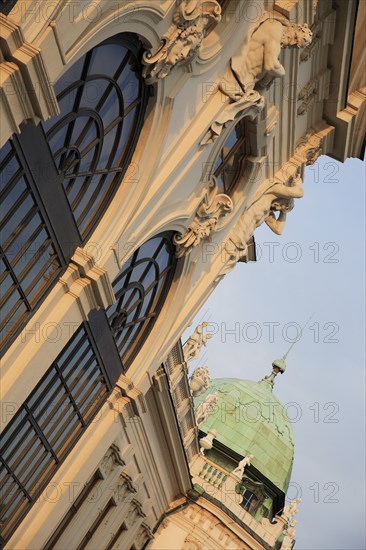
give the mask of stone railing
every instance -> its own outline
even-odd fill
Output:
[[[219,501],[229,514],[233,516],[256,538],[260,538],[270,547],[278,547],[278,539],[286,527],[287,521],[279,515],[275,517],[276,523],[272,523],[266,518],[258,521],[240,505],[244,497],[237,493],[235,489],[240,480],[238,476],[225,470],[204,456],[200,455],[191,463],[192,484],[203,496],[211,501]]]

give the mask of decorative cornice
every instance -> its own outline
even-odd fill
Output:
[[[143,56],[144,69],[143,74],[147,81],[151,83],[166,77],[177,64],[189,64],[195,59],[199,52],[203,40],[213,28],[221,20],[221,7],[216,0],[198,0],[194,2],[190,0],[179,0],[175,3],[178,4],[174,12],[172,24],[167,33],[162,37],[161,44],[157,51],[153,54],[152,52],[145,52]]]
[[[208,237],[217,230],[217,226],[220,219],[233,211],[233,203],[231,199],[228,195],[219,192],[217,181],[213,175],[209,185],[208,191],[196,212],[194,220],[189,226],[185,233],[174,237],[174,242],[176,246],[176,257],[179,258],[190,254],[194,247],[198,246],[202,240]]]

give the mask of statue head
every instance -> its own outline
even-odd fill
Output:
[[[284,26],[284,29],[282,37],[281,42],[282,47],[287,47],[296,46],[299,48],[303,48],[311,44],[312,38],[312,33],[307,24],[305,23],[301,25],[299,24],[291,24]]]
[[[273,200],[270,207],[271,211],[276,211],[284,213],[287,213],[291,211],[294,207],[294,199],[290,198],[278,198],[274,200]]]

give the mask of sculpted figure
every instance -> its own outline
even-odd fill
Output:
[[[307,25],[290,24],[288,20],[282,16],[266,14],[256,25],[244,42],[238,54],[232,57],[229,71],[225,78],[220,82],[219,88],[231,101],[220,114],[201,141],[202,145],[212,142],[220,135],[223,128],[228,122],[239,116],[245,115],[254,120],[264,106],[264,99],[256,88],[268,87],[275,77],[281,77],[285,76],[285,70],[278,58],[282,48],[295,47],[302,48],[311,44],[312,34]]]
[[[197,425],[199,425],[206,421],[208,417],[214,410],[217,404],[218,397],[218,393],[216,392],[210,394],[200,403],[195,412],[196,420]]]
[[[203,345],[206,346],[207,340],[211,338],[213,334],[203,332],[204,328],[209,324],[206,322],[201,323],[203,324],[198,325],[196,329],[192,335],[188,339],[184,346],[183,350],[184,356],[185,361],[187,362],[194,358],[198,356],[200,350]]]
[[[265,222],[275,234],[280,235],[284,228],[286,220],[286,214],[292,210],[294,206],[294,198],[300,198],[304,195],[302,184],[302,179],[297,175],[292,182],[292,187],[281,183],[275,183],[266,190],[260,197],[255,200],[248,206],[239,219],[229,240],[225,246],[228,253],[235,256],[237,261],[246,254],[248,241],[253,236],[255,229]],[[280,212],[277,218],[275,212]]]
[[[247,465],[250,465],[251,461],[254,457],[252,454],[249,454],[241,460],[238,464],[238,466],[232,473],[236,475],[241,479],[243,476],[244,470]]]
[[[293,544],[294,539],[295,541],[296,533],[295,526],[297,522],[295,519],[289,526],[287,529],[286,533],[281,546],[281,550],[292,550]]]
[[[288,505],[284,507],[284,509],[282,513],[282,518],[286,520],[286,521],[290,521],[294,515],[298,512],[298,505],[301,501],[301,498],[297,498]]]
[[[270,84],[274,77],[281,77],[285,75],[285,70],[278,58],[282,48],[286,48],[294,46],[301,48],[311,44],[312,33],[306,24],[302,25],[292,25],[284,21],[282,22],[272,19],[267,19],[254,31],[244,54],[243,50],[231,59],[231,68],[237,79],[245,92],[251,91],[258,82],[262,87]]]
[[[190,381],[190,387],[193,397],[197,397],[203,393],[208,389],[210,380],[208,368],[207,365],[203,367],[199,367],[193,371]]]

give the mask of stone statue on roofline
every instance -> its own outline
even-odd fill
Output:
[[[188,338],[187,342],[183,345],[184,361],[188,362],[198,356],[202,346],[206,346],[208,340],[214,335],[203,331],[208,324],[205,320],[204,322],[198,325],[195,330],[193,334]]]
[[[241,460],[238,464],[238,467],[231,473],[235,475],[241,480],[243,476],[245,467],[250,464],[254,457],[252,454],[249,454]]]
[[[190,381],[190,389],[193,397],[197,397],[203,393],[208,389],[210,381],[209,372],[207,365],[202,367],[199,367],[194,370],[191,376]]]

